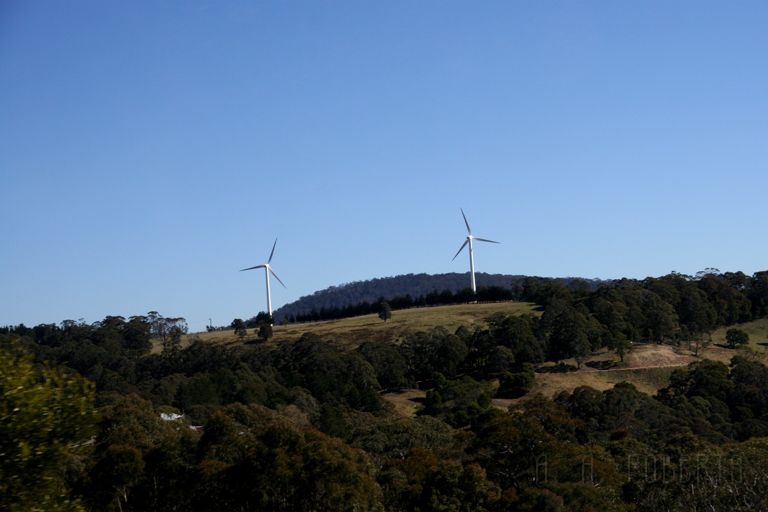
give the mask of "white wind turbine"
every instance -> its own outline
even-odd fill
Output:
[[[473,294],[476,294],[476,285],[474,265],[473,244],[473,240],[498,244],[501,242],[475,237],[472,232],[462,208],[460,209],[467,229],[467,236],[465,241],[455,255],[452,261],[460,254],[464,247],[468,245],[469,249],[471,284]]]
[[[270,264],[274,254],[277,238],[276,238],[267,262],[256,266],[243,269],[240,271],[245,271],[260,268],[264,268],[265,270],[268,313],[271,318],[272,314],[271,288],[270,285],[270,274],[272,274],[283,287],[287,288],[273,270]]]

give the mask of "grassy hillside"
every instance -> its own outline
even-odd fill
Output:
[[[505,302],[499,303],[453,305],[394,311],[391,320],[385,323],[374,314],[332,321],[275,326],[273,339],[269,342],[274,344],[297,339],[305,333],[312,333],[337,346],[352,348],[366,341],[387,341],[396,340],[407,331],[425,330],[440,326],[452,331],[462,325],[470,328],[483,324],[487,318],[496,313],[519,314],[531,313],[539,314],[530,303]],[[699,359],[683,347],[677,348],[667,345],[645,344],[634,346],[621,365],[613,352],[605,351],[592,355],[578,371],[559,373],[537,373],[535,386],[531,394],[540,393],[550,397],[561,391],[570,391],[584,385],[600,390],[608,389],[617,383],[625,381],[633,384],[641,391],[652,394],[667,385],[670,374],[677,368],[682,368]],[[768,347],[768,318],[735,326],[750,333],[750,348],[753,352],[752,357],[764,358]],[[389,393],[384,397],[392,403],[401,415],[414,415],[425,392],[416,390],[406,390],[401,393]],[[712,344],[702,352],[701,357],[727,363],[740,351],[724,348],[726,327],[712,332]],[[192,334],[188,338],[198,337],[207,342],[229,344],[243,342],[230,331]],[[245,341],[257,341],[255,331],[250,329]],[[494,400],[497,406],[506,407],[512,400]],[[564,361],[574,366],[576,361]]]
[[[462,325],[470,327],[484,323],[485,319],[497,313],[504,313],[514,315],[528,313],[538,314],[530,303],[511,302],[466,304],[397,310],[392,312],[392,318],[385,323],[374,314],[338,320],[280,326],[275,326],[272,343],[294,340],[306,333],[316,334],[329,342],[337,345],[353,347],[365,341],[386,341],[395,340],[407,331],[425,330],[441,326],[452,332]],[[198,337],[204,341],[219,343],[236,343],[240,341],[231,330],[217,332],[192,334],[188,338]],[[249,329],[246,341],[253,341],[257,339],[253,329]]]
[[[447,291],[454,293],[466,290],[469,283],[469,273],[427,274],[421,273],[386,277],[354,282],[330,287],[300,298],[275,310],[272,316],[279,321],[294,315],[306,315],[312,312],[358,305],[363,302],[375,304],[382,298],[389,300],[407,295],[415,299],[426,296],[432,293]],[[485,287],[494,287],[509,290],[514,283],[518,283],[525,277],[517,275],[489,274],[477,271],[476,276],[479,292]]]

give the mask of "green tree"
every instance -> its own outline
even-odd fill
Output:
[[[145,354],[150,352],[152,346],[151,341],[151,327],[146,318],[142,316],[132,316],[126,324],[123,333],[123,344],[127,349],[132,350],[139,354]]]
[[[468,349],[465,343],[458,336],[448,333],[443,327],[436,327],[429,331],[406,333],[404,339],[399,348],[400,352],[408,363],[411,376],[417,381],[430,380],[437,371],[450,378],[455,377],[468,354]]]
[[[393,344],[388,342],[365,342],[358,348],[358,352],[369,362],[376,372],[376,377],[382,388],[386,390],[399,389],[409,387],[413,384],[407,375],[408,371],[408,363]]]
[[[439,459],[431,450],[420,448],[413,448],[404,457],[392,458],[383,470],[381,478],[386,490],[387,510],[454,511],[468,511],[485,512],[493,507],[500,500],[500,489],[488,480],[484,469],[477,464],[471,463],[464,466],[460,461]]]
[[[237,318],[232,321],[231,326],[234,330],[235,335],[242,339],[247,335],[247,331],[244,320]]]
[[[627,353],[631,348],[631,342],[625,338],[623,334],[619,333],[611,342],[611,347],[619,357],[621,362],[624,363],[624,358]]]
[[[273,337],[273,329],[271,324],[260,324],[258,331],[258,337],[264,341],[266,341]]]
[[[540,324],[540,328],[548,343],[549,357],[556,361],[574,357],[579,367],[592,350],[586,333],[589,321],[584,312],[565,302],[556,299],[549,305],[545,311]]]
[[[467,426],[478,416],[489,409],[491,405],[491,389],[488,383],[476,381],[467,375],[457,380],[447,380],[438,374],[435,388],[427,392],[423,408],[420,413],[434,416],[457,428]]]
[[[740,329],[736,328],[732,328],[727,330],[726,335],[726,339],[727,343],[730,348],[736,348],[743,345],[747,344],[749,340],[749,335],[744,331]]]
[[[183,328],[177,325],[172,325],[167,330],[167,335],[163,338],[162,347],[163,354],[170,355],[176,354],[180,350],[182,335],[186,332],[186,328]],[[177,320],[176,318],[171,320]]]
[[[381,491],[374,478],[374,468],[366,454],[311,428],[300,429],[264,407],[235,404],[220,409],[212,416],[198,445],[203,475],[197,491],[198,510],[291,510],[350,511],[381,510]]]
[[[90,510],[101,510],[109,512],[126,512],[130,510],[190,510],[188,478],[192,476],[194,450],[199,434],[189,428],[186,417],[163,421],[159,411],[154,409],[152,403],[132,394],[106,393],[99,396],[101,417],[99,432],[95,440],[95,448],[84,491]]]
[[[315,335],[306,334],[295,343],[283,343],[274,354],[275,360],[275,368],[280,372],[283,383],[288,386],[300,386],[310,391],[313,396],[321,401],[341,402],[353,408],[370,411],[378,410],[383,406],[377,391],[382,388],[377,381],[375,371],[371,365],[358,352],[344,352],[330,346]]]
[[[542,342],[534,335],[538,319],[532,315],[513,316],[499,313],[487,319],[490,333],[494,344],[508,347],[513,352],[515,363],[538,363],[544,361],[545,348]]]
[[[716,324],[717,318],[717,314],[714,308],[707,300],[706,294],[700,290],[693,284],[689,284],[682,295],[681,293],[681,302],[678,308],[678,312],[681,324],[689,338],[695,338],[708,331]]]
[[[261,311],[256,315],[255,319],[251,319],[255,322],[255,326],[259,326],[266,323],[266,324],[273,325],[274,323],[274,318],[268,312]],[[254,324],[249,324],[252,325]]]
[[[388,302],[382,300],[379,304],[379,308],[378,317],[386,322],[391,318],[392,314],[391,307]]]
[[[529,363],[525,363],[520,372],[504,372],[499,381],[499,387],[497,391],[497,396],[504,398],[516,398],[524,395],[531,390],[535,382],[535,374],[533,366]]]
[[[640,294],[640,303],[643,314],[642,316],[643,320],[639,326],[643,337],[650,341],[660,343],[665,339],[671,337],[677,326],[677,320],[676,313],[673,307],[656,294],[644,289]]]
[[[186,321],[183,317],[174,318],[164,317],[156,311],[149,311],[146,317],[136,317],[139,321],[148,325],[151,336],[160,339],[163,352],[167,354],[172,354],[178,351],[180,347],[182,335],[188,333],[188,326]],[[107,324],[107,320],[121,317],[107,317],[101,324]]]
[[[690,349],[694,356],[698,357],[702,351],[710,345],[711,341],[702,335],[693,338],[688,341],[689,350]]]
[[[66,483],[66,469],[74,466],[78,456],[88,449],[88,443],[95,431],[97,416],[93,403],[94,397],[93,385],[83,377],[68,375],[56,368],[49,366],[39,369],[34,365],[31,357],[13,347],[0,349],[0,455],[0,509],[12,511],[69,511],[82,510],[81,505],[70,497]]]
[[[273,335],[273,317],[265,312],[260,312],[256,317],[256,324],[258,328],[258,334],[259,338],[265,341],[269,340]]]

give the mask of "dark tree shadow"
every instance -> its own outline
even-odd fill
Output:
[[[548,366],[540,367],[535,370],[538,373],[565,373],[577,371],[578,369],[576,366],[568,364],[562,363],[552,366]]]
[[[590,361],[585,363],[585,365],[591,368],[599,370],[606,370],[617,367],[619,365],[615,361],[605,360],[600,361]]]

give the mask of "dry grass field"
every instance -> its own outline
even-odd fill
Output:
[[[277,343],[299,339],[305,333],[315,334],[333,345],[353,348],[366,341],[395,341],[407,331],[421,331],[441,326],[452,332],[462,325],[472,328],[485,323],[487,318],[497,313],[504,313],[514,315],[529,313],[538,314],[530,303],[512,302],[465,304],[396,310],[392,312],[392,318],[385,323],[374,314],[337,320],[276,326],[273,330],[274,335],[269,343]],[[226,344],[257,341],[257,337],[253,329],[249,329],[245,340],[240,340],[231,330],[208,333],[199,333],[187,335],[187,340],[198,338],[206,342]]]
[[[537,373],[533,393],[539,393],[550,397],[561,391],[571,391],[580,386],[588,386],[598,390],[610,389],[619,382],[630,382],[641,391],[652,395],[661,388],[667,385],[669,377],[676,368],[683,368],[698,359],[691,354],[679,351],[668,345],[647,344],[649,345],[636,345],[625,357],[625,361],[622,365],[614,355],[606,353],[591,358],[577,371],[561,373]],[[588,366],[590,362],[600,362],[614,359],[617,365],[604,369],[600,369]]]
[[[533,393],[539,393],[550,397],[561,391],[571,391],[577,387],[586,385],[599,390],[606,390],[623,381],[631,383],[642,392],[653,394],[668,384],[669,377],[676,368],[685,368],[691,363],[704,359],[719,361],[728,364],[733,357],[740,354],[747,354],[751,357],[766,362],[766,349],[761,346],[757,349],[735,350],[712,344],[696,356],[687,348],[653,344],[636,344],[626,356],[623,364],[618,362],[618,358],[610,352],[603,352],[588,359],[580,370],[563,373],[537,373]],[[590,366],[590,362],[596,363],[613,361],[615,365],[599,370],[600,365]],[[575,365],[575,361],[565,361],[570,364]]]

